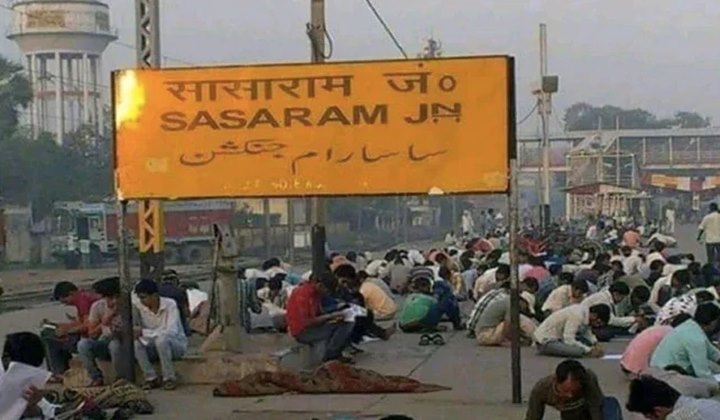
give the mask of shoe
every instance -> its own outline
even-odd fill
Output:
[[[440,334],[436,334],[432,336],[431,335],[430,339],[434,345],[439,346],[445,345],[445,341],[442,335]]]
[[[177,387],[177,382],[174,380],[165,380],[162,386],[164,390],[169,391],[175,390]]]
[[[162,382],[159,378],[155,378],[150,380],[146,380],[142,387],[143,390],[150,390],[159,388],[162,386]]]
[[[349,349],[348,347],[348,352],[352,355],[360,354],[365,352],[366,351],[354,344],[350,344]]]

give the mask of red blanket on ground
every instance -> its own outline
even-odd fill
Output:
[[[240,380],[227,381],[216,388],[213,392],[214,396],[230,397],[243,397],[269,395],[277,395],[287,393],[321,394],[334,393],[350,394],[363,393],[423,393],[451,389],[443,386],[431,384],[425,384],[410,378],[401,376],[386,376],[370,370],[357,368],[334,361],[326,363],[311,373],[300,373],[284,371],[278,372],[260,372],[251,374]]]

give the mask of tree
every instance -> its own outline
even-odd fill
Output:
[[[0,140],[13,134],[18,125],[19,115],[22,109],[27,107],[33,96],[30,82],[23,74],[23,68],[18,64],[12,62],[3,57],[0,57]]]
[[[643,109],[624,109],[616,106],[608,105],[597,107],[583,102],[572,105],[565,111],[565,131],[581,131],[618,128],[623,129],[659,129],[676,127],[685,128],[702,128],[710,125],[710,119],[694,112],[682,111],[677,112],[673,118],[660,119],[652,113]]]
[[[683,128],[703,128],[711,126],[711,121],[709,117],[704,117],[697,113],[684,111],[676,112],[673,120],[674,124]]]

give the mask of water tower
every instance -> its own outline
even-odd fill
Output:
[[[17,43],[25,58],[25,64],[33,87],[34,97],[29,116],[29,121],[35,138],[41,132],[55,132],[58,144],[62,144],[65,134],[76,130],[82,126],[90,127],[94,133],[101,132],[103,125],[103,92],[107,87],[103,86],[101,57],[108,44],[117,38],[110,26],[109,7],[104,3],[94,0],[18,0],[13,3],[14,20],[8,32],[8,38]]]

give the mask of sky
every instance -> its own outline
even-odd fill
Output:
[[[560,91],[554,98],[554,108],[558,113],[571,104],[582,101],[597,105],[611,104],[623,107],[642,107],[665,118],[678,110],[695,111],[711,117],[715,125],[720,125],[720,25],[720,1],[714,0],[372,0],[408,52],[413,56],[420,51],[426,38],[432,35],[442,42],[445,55],[509,54],[516,57],[517,109],[518,119],[527,114],[535,101],[530,92],[539,77],[538,25],[545,22],[548,27],[549,73],[560,75]],[[221,63],[229,64],[299,62],[309,60],[309,44],[304,27],[309,18],[309,0],[161,0],[161,42],[163,55],[198,65]],[[335,45],[333,60],[400,58],[400,54],[374,17],[363,0],[327,0],[327,25]],[[112,26],[117,27],[121,42],[135,44],[134,0],[109,0]],[[111,44],[104,57],[106,79],[112,69],[133,67],[135,58],[134,50]],[[18,61],[21,53],[11,41],[1,38],[0,53]],[[7,28],[13,13],[0,8],[0,26]],[[521,132],[535,131],[534,117],[521,127]],[[168,65],[179,65],[170,59]]]

